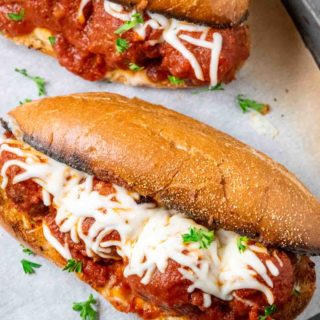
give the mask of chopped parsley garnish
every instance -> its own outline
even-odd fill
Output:
[[[47,94],[46,93],[45,84],[46,84],[44,79],[40,77],[36,76],[30,76],[28,73],[26,69],[20,69],[16,68],[15,71],[28,78],[34,82],[37,86],[38,88],[38,92],[39,96],[43,96]]]
[[[241,236],[243,237],[239,237],[237,241],[237,245],[240,252],[241,253],[245,253],[243,252],[247,249],[249,238],[245,236]]]
[[[20,247],[21,247],[23,252],[28,255],[32,255],[35,256],[35,253],[33,251],[21,244]]]
[[[25,14],[25,10],[23,8],[17,13],[8,13],[7,15],[10,20],[16,21],[19,22],[17,21],[22,21],[24,18]]]
[[[260,315],[259,318],[259,320],[267,320],[269,316],[270,316],[276,312],[277,310],[277,309],[276,305],[272,304],[274,305],[271,305],[265,308],[264,313],[264,315]]]
[[[134,63],[129,63],[129,69],[135,72],[140,71],[144,69],[144,67],[141,67]]]
[[[73,310],[76,311],[80,312],[80,317],[84,320],[97,320],[98,318],[98,314],[96,310],[91,306],[91,304],[95,305],[97,302],[93,297],[93,296],[91,293],[87,301],[83,302],[75,302],[73,305]]]
[[[19,101],[19,104],[22,105],[26,103],[32,102],[32,100],[28,98],[24,99],[26,100]]]
[[[237,97],[237,101],[240,108],[242,109],[243,113],[245,113],[249,112],[249,108],[250,109],[254,110],[264,115],[268,113],[270,109],[270,107],[269,105],[264,103],[260,103],[250,99],[244,97],[243,95],[239,94]]]
[[[54,36],[50,36],[49,35],[48,40],[52,46],[54,46],[56,42],[56,37]]]
[[[23,270],[25,273],[26,274],[34,274],[35,272],[34,268],[40,268],[41,266],[41,265],[24,259],[22,260],[21,261],[21,265],[22,263]]]
[[[189,233],[185,234],[182,235],[183,242],[186,243],[195,242],[199,242],[201,250],[202,249],[207,249],[213,241],[214,241],[215,237],[214,231],[208,231],[204,229],[197,229],[193,227],[189,227]]]
[[[82,263],[81,261],[77,261],[73,259],[69,259],[71,260],[68,260],[66,265],[63,269],[63,271],[73,272],[80,273],[82,272]]]
[[[218,83],[217,85],[208,87],[208,88],[201,89],[193,92],[192,94],[196,94],[212,91],[221,91],[225,90],[222,84],[223,83]]]
[[[114,32],[116,34],[121,34],[135,27],[135,26],[139,24],[144,23],[144,20],[141,14],[140,13],[136,13],[131,16],[131,20],[127,21]]]
[[[170,75],[169,74],[168,79],[171,84],[177,85],[181,85],[185,83],[185,81],[184,80],[179,78],[172,75]]]
[[[116,51],[119,53],[124,53],[129,47],[129,43],[126,39],[118,38],[116,40]]]

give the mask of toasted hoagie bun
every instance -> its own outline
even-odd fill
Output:
[[[103,180],[107,178],[115,182],[120,182],[146,197],[151,197],[162,205],[181,211],[202,224],[213,227],[219,227],[247,234],[262,242],[289,249],[316,254],[320,253],[320,240],[317,226],[320,226],[320,203],[294,175],[265,155],[221,132],[183,115],[138,99],[128,99],[119,95],[104,93],[87,93],[39,100],[17,108],[9,113],[21,130],[25,141],[32,146],[60,161]],[[83,134],[90,131],[90,135]]]
[[[264,155],[223,133],[179,113],[139,100],[106,93],[88,93],[45,99],[29,103],[12,110],[4,126],[7,132],[0,142],[1,191],[0,212],[1,222],[11,233],[60,266],[64,266],[70,258],[83,263],[80,278],[97,290],[120,311],[136,313],[145,319],[238,319],[257,319],[271,308],[274,319],[293,319],[306,307],[315,289],[314,265],[309,259],[284,251],[280,247],[317,254],[320,249],[314,231],[318,226],[319,203],[293,175]],[[314,225],[306,224],[305,214]],[[299,216],[300,225],[293,220]]]
[[[176,18],[181,20],[185,20],[197,23],[206,24],[213,26],[217,26],[224,27],[237,25],[246,19],[249,9],[249,0],[111,0],[113,2],[125,5],[134,6],[141,10],[148,10]]]

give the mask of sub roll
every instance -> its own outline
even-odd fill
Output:
[[[39,50],[56,57],[62,65],[75,74],[92,81],[105,79],[135,85],[172,88],[205,85],[215,86],[219,83],[233,80],[237,71],[249,56],[248,27],[244,24],[248,12],[249,0],[226,1],[222,0],[182,1],[161,0],[157,1],[130,1],[84,0],[53,1],[37,0],[30,1],[16,0],[0,0],[0,31],[6,36],[16,42]]]
[[[78,276],[99,292],[120,311],[137,313],[142,319],[226,319],[293,319],[304,309],[312,297],[315,287],[314,263],[304,254],[319,254],[320,246],[317,230],[320,224],[320,204],[292,174],[266,156],[223,133],[176,112],[136,99],[129,99],[114,94],[90,93],[45,99],[20,106],[10,112],[3,124],[6,130],[0,144],[1,189],[0,214],[2,225],[16,237],[29,245],[36,251],[62,267],[71,259],[81,262],[84,268]]]

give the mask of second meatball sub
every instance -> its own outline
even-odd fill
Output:
[[[187,2],[185,6],[190,17],[189,21],[174,19],[170,5],[164,11],[154,3],[150,3],[150,8],[126,6],[106,0],[89,0],[47,1],[41,0],[25,1],[21,0],[9,1],[0,0],[0,30],[7,36],[18,42],[41,50],[56,57],[62,65],[74,73],[88,80],[100,80],[105,78],[134,85],[146,85],[156,87],[182,87],[204,85],[215,86],[219,83],[233,80],[237,71],[249,55],[249,44],[247,27],[243,24],[222,29],[208,25],[194,23],[193,14],[205,9],[193,8],[193,4]],[[214,10],[212,14],[219,12]]]
[[[61,266],[71,259],[81,262],[83,271],[80,277],[95,288],[121,311],[137,313],[142,319],[169,319],[174,316],[180,319],[243,319],[258,320],[266,314],[276,319],[293,319],[305,308],[313,293],[315,285],[314,265],[305,255],[301,257],[277,247],[314,252],[319,252],[319,245],[308,226],[299,224],[301,232],[294,237],[295,230],[284,220],[278,219],[268,207],[262,208],[260,202],[251,203],[252,195],[259,196],[259,187],[269,177],[282,196],[272,198],[274,193],[269,193],[271,204],[277,200],[282,217],[298,212],[301,218],[306,213],[316,229],[319,212],[319,203],[293,176],[266,157],[228,136],[187,117],[161,107],[136,99],[131,100],[117,95],[93,93],[46,99],[19,107],[11,112],[6,133],[0,143],[1,190],[2,204],[0,214],[4,225],[17,236]],[[237,172],[234,165],[244,156],[255,181],[254,185],[239,184],[240,178],[244,170]],[[253,229],[259,230],[261,221],[255,215],[259,209],[270,221],[261,228],[260,237],[251,235]],[[224,168],[221,161],[218,171],[224,178],[224,182],[211,176],[220,155],[228,167]],[[245,219],[247,215],[251,216],[251,230],[239,222],[236,229],[232,224],[232,219]],[[237,181],[239,199],[234,199],[227,188]],[[280,228],[287,228],[283,239],[271,228],[277,220]],[[226,201],[234,209],[232,213],[225,208]],[[198,199],[202,204],[202,212],[196,208]],[[242,201],[243,207],[236,208],[237,201]],[[303,232],[307,232],[310,238],[302,238]],[[241,196],[242,191],[251,196],[247,198]],[[197,165],[190,166],[192,159]],[[247,208],[248,212],[242,212],[242,208]]]

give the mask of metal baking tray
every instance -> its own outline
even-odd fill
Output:
[[[308,47],[320,69],[320,0],[281,0],[284,4],[292,18],[300,33],[307,47]],[[320,320],[320,314],[318,314],[307,320]]]
[[[287,9],[294,21],[303,38],[305,43],[310,50],[314,57],[320,69],[320,0],[282,0]]]

